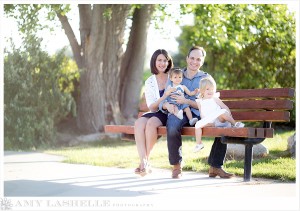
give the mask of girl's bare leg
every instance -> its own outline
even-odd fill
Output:
[[[196,144],[201,144],[202,142],[202,128],[195,128],[195,134],[196,140]]]
[[[225,114],[221,114],[218,118],[220,121],[221,122],[229,121],[232,125],[235,125],[236,121],[232,118],[232,116],[227,113],[223,113]]]

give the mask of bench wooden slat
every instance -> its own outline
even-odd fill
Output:
[[[289,110],[293,108],[293,102],[290,100],[242,100],[238,101],[224,101],[225,104],[231,109],[250,109],[254,110],[258,109],[271,110]]]
[[[268,98],[266,99],[273,98],[293,98],[295,93],[294,94],[294,89],[290,88],[273,88],[269,89],[251,89],[231,90],[219,90],[220,94],[220,98],[224,100],[224,99],[229,98],[227,99],[238,98],[247,98],[245,99],[254,98]]]
[[[289,122],[290,120],[290,113],[287,111],[253,111],[255,112],[249,111],[245,111],[241,112],[240,110],[239,112],[231,111],[232,115],[235,120],[242,121],[250,122],[263,121],[282,122]]]
[[[236,121],[255,122],[269,121],[276,122],[289,122],[290,120],[290,113],[287,111],[233,111],[231,112],[233,117]],[[140,112],[138,115],[138,117],[142,116],[144,113],[145,112]]]
[[[249,127],[241,128],[222,128],[208,127],[203,129],[203,136],[206,137],[217,137],[226,136],[239,137],[260,138],[272,138],[273,136],[273,132],[274,132],[273,128],[253,128]],[[105,128],[105,132],[108,133],[117,133],[134,134],[134,126],[128,125],[106,125]],[[182,135],[187,136],[195,136],[195,128],[193,127],[184,127],[182,130]],[[165,126],[162,126],[158,128],[158,135],[162,135],[165,136],[167,132]]]
[[[258,109],[271,110],[291,110],[293,107],[293,101],[285,99],[268,100],[256,99],[250,99],[252,100],[247,99],[243,100],[244,99],[235,100],[225,99],[221,98],[227,106],[231,109],[250,109],[254,110]],[[145,112],[149,110],[147,106],[145,101],[141,101],[139,108],[140,111]]]
[[[130,134],[134,134],[134,126],[130,125],[105,125],[104,127],[105,133],[121,133]]]

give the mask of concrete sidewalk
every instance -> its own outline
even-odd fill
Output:
[[[142,177],[134,174],[134,169],[109,168],[85,165],[63,163],[63,157],[40,153],[24,152],[4,152],[4,197],[8,197],[12,202],[13,210],[22,210],[22,206],[10,197],[39,197],[41,205],[35,207],[32,202],[32,210],[38,210],[42,207],[53,210],[73,209],[72,210],[86,208],[83,210],[228,210],[254,210],[258,209],[279,210],[299,209],[299,185],[295,183],[282,183],[274,180],[254,179],[249,182],[243,182],[243,178],[239,177],[231,179],[209,178],[207,174],[191,172],[184,172],[182,179],[171,179],[171,170],[154,169],[152,174]],[[44,199],[49,196],[52,201],[56,197],[54,202]],[[59,202],[64,199],[63,204]]]

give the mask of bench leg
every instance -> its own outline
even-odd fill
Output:
[[[252,165],[253,149],[253,144],[245,144],[245,150],[244,167],[244,181],[247,182],[251,180],[251,171]]]

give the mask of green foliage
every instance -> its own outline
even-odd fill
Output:
[[[178,39],[179,45],[179,54],[174,56],[174,60],[180,61],[180,66],[186,66],[185,58],[188,50],[191,46],[196,45],[202,46],[206,49],[207,53],[203,70],[211,74],[217,81],[218,89],[241,89],[264,88],[289,87],[295,88],[296,42],[296,34],[295,15],[288,10],[286,5],[274,4],[261,4],[257,5],[237,4],[201,4],[197,5],[185,5],[181,12],[189,12],[193,11],[195,15],[193,26],[182,26],[182,33]],[[295,122],[295,111],[293,111],[292,116],[291,127]]]
[[[112,16],[112,9],[110,8],[106,8],[104,12],[103,11],[103,15],[106,19],[111,20]]]
[[[194,8],[195,18],[195,22],[193,26],[184,26],[182,34],[178,39],[180,43],[180,55],[182,59],[181,65],[185,67],[185,58],[188,49],[193,45],[199,45],[204,47],[207,52],[206,63],[204,68],[217,79],[219,89],[226,89],[284,87],[295,87],[295,69],[296,35],[295,18],[287,9],[286,5],[246,5],[242,4],[228,5],[223,4],[203,5],[198,5]],[[240,79],[237,84],[236,78]]]
[[[70,72],[77,69],[76,65],[70,66],[70,60],[64,54],[64,49],[59,52],[54,56],[49,56],[46,52],[41,50],[40,41],[33,36],[27,36],[23,48],[26,50],[17,49],[12,45],[12,53],[5,50],[4,73],[4,113],[5,149],[34,149],[41,146],[55,143],[55,124],[71,112],[75,115],[75,103],[70,93],[72,89],[71,81],[79,78],[76,71]]]
[[[56,11],[62,14],[66,14],[70,9],[70,5],[66,4],[67,5],[53,4],[5,4],[4,9],[5,15],[12,17],[17,20],[18,26],[20,32],[25,33],[22,35],[29,34],[27,33],[33,34],[45,28],[53,29],[47,21],[52,21],[56,18]]]

